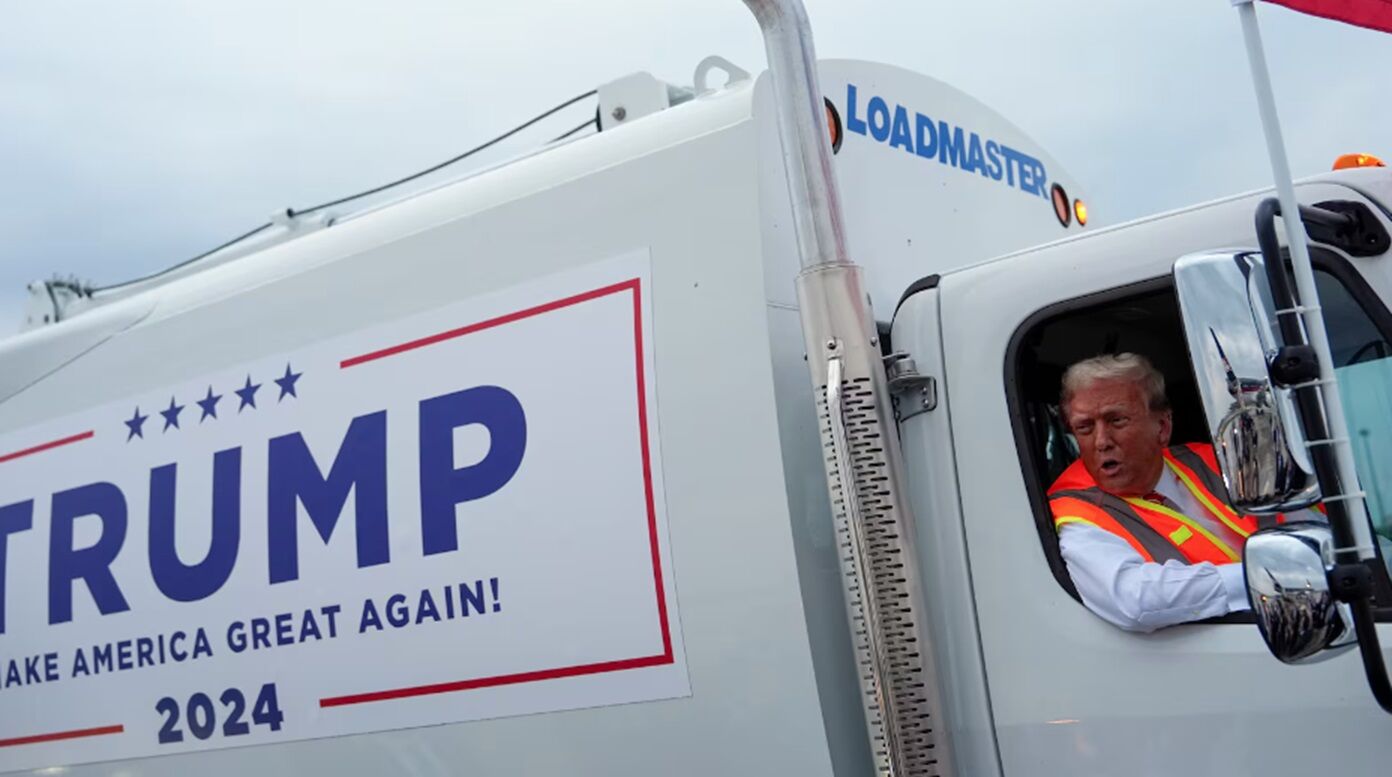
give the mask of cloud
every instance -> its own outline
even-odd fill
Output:
[[[572,95],[637,69],[683,84],[703,55],[717,52],[754,71],[763,67],[762,41],[749,13],[737,0],[665,0],[661,2],[532,0],[495,4],[408,0],[389,6],[324,2],[191,4],[169,0],[114,4],[62,1],[13,5],[0,34],[0,163],[7,174],[0,216],[0,332],[16,319],[24,283],[58,271],[109,284],[175,264],[263,221],[275,209],[305,206],[370,187],[436,163]],[[1088,190],[1095,218],[1113,222],[1265,185],[1269,176],[1235,12],[1226,3],[1099,4],[1070,0],[1040,5],[988,0],[964,4],[807,0],[821,56],[878,60],[926,73],[979,97],[1037,139]],[[1296,174],[1316,173],[1342,151],[1380,151],[1392,116],[1378,83],[1392,67],[1392,45],[1376,34],[1263,6],[1261,13]],[[485,163],[525,149],[586,118],[580,108],[478,160]]]

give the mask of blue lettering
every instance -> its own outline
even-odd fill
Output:
[[[394,627],[400,628],[410,623],[410,615],[409,608],[406,604],[406,597],[400,593],[389,596],[384,607],[388,623]]]
[[[962,165],[962,159],[965,143],[963,130],[959,127],[951,127],[945,122],[940,120],[938,124],[938,136],[939,144],[938,159],[940,163],[948,164],[959,169]]]
[[[298,642],[304,642],[311,638],[317,640],[322,639],[322,635],[316,621],[312,616],[310,611],[306,611],[306,616],[302,619],[301,627],[298,638]]]
[[[1021,190],[1040,197],[1048,198],[1045,184],[1046,180],[1042,163],[1038,160],[1026,154],[1015,151],[1019,174],[1019,186]]]
[[[511,392],[496,386],[480,386],[420,401],[419,420],[419,470],[423,551],[426,556],[456,550],[458,546],[456,505],[485,497],[505,486],[518,471],[525,451],[527,435],[526,420],[522,406]],[[490,447],[483,459],[475,464],[458,469],[454,467],[454,429],[472,424],[481,424],[489,431]]]
[[[8,553],[8,539],[11,534],[31,529],[33,520],[33,500],[28,500],[0,508],[0,634],[5,633],[6,568],[6,561]]]
[[[186,651],[181,647],[181,643],[186,639],[186,634],[181,631],[176,631],[170,636],[169,649],[169,655],[177,662],[182,662],[187,659],[188,655]]]
[[[890,131],[890,116],[888,107],[885,101],[878,96],[871,98],[868,104],[869,118],[869,126],[872,137],[882,143],[888,139]]]
[[[200,626],[195,633],[195,642],[192,657],[195,659],[212,655],[211,644],[204,629]]]
[[[321,607],[321,613],[328,619],[328,629],[330,638],[336,638],[337,634],[336,627],[336,617],[342,607],[336,604],[327,606]]]
[[[102,615],[126,611],[129,607],[109,568],[124,543],[127,525],[127,509],[123,494],[117,486],[106,482],[99,482],[53,494],[52,500],[48,584],[49,624],[71,622],[73,588],[76,581],[84,580],[98,609]],[[74,524],[79,517],[96,516],[102,524],[97,543],[79,550],[73,547]]]
[[[111,642],[104,645],[98,645],[93,647],[93,655],[94,673],[99,674],[103,671],[109,672],[114,671],[113,653]]]
[[[974,132],[970,134],[970,139],[966,164],[963,169],[969,172],[980,172],[983,176],[987,175],[984,158],[981,140],[978,134]]]
[[[865,121],[858,117],[857,112],[857,87],[853,84],[848,84],[847,89],[847,106],[846,129],[849,132],[865,135],[867,130]]]
[[[229,623],[226,634],[226,640],[229,647],[233,653],[240,653],[247,649],[248,645],[248,639],[246,635],[246,624],[239,620]]]
[[[211,515],[212,530],[209,548],[202,561],[188,566],[179,559],[175,537],[177,464],[169,464],[150,470],[150,506],[149,561],[154,582],[161,592],[171,600],[183,602],[197,601],[215,593],[228,580],[237,559],[240,535],[241,448],[231,448],[214,454]]]
[[[486,613],[486,604],[484,596],[482,580],[477,580],[472,586],[462,583],[458,585],[460,596],[461,616],[469,617],[471,607],[475,613]]]
[[[437,622],[441,620],[438,610],[431,595],[428,590],[422,590],[417,612],[415,623],[418,625],[428,618]]]
[[[1008,185],[1015,186],[1015,171],[1020,163],[1022,155],[1013,149],[1007,146],[1001,145],[1001,151],[1006,161],[1006,176]]]
[[[937,150],[937,136],[935,124],[932,119],[919,112],[916,116],[917,141],[916,152],[919,156],[930,159],[936,156]]]
[[[359,634],[363,633],[367,631],[369,627],[379,631],[383,630],[383,626],[373,600],[369,598],[364,601],[362,614],[360,619]]]
[[[269,444],[268,487],[267,495],[269,579],[272,584],[293,580],[299,577],[297,538],[298,505],[302,504],[320,538],[327,544],[351,491],[354,495],[358,568],[386,563],[390,560],[387,501],[386,410],[354,418],[338,450],[328,476],[324,478],[300,432],[273,438]]]
[[[994,141],[988,141],[986,144],[987,166],[987,173],[994,181],[1000,181],[1003,175],[1000,157],[1000,146]]]
[[[903,106],[896,106],[893,121],[892,136],[890,142],[891,147],[898,147],[902,148],[910,153],[914,153],[913,142],[908,115]]]
[[[270,622],[264,618],[257,617],[252,619],[250,623],[251,629],[250,643],[253,650],[262,649],[268,649],[272,646],[270,639]]]
[[[1047,189],[1047,178],[1043,164],[1038,160],[1031,157],[1029,163],[1032,170],[1035,187],[1034,191],[1041,197],[1048,198]]]
[[[1031,164],[1028,158],[1022,155],[1019,164],[1019,178],[1021,190],[1033,194],[1038,194],[1038,188],[1035,179],[1035,167]]]
[[[154,665],[154,643],[147,637],[140,637],[136,643],[136,667],[142,667],[148,665]]]
[[[854,84],[847,84],[847,131],[863,135],[868,134],[877,141],[927,159],[935,159],[940,163],[996,181],[1005,181],[1008,185],[1037,196],[1047,197],[1047,179],[1042,162],[996,141],[941,120],[935,120],[925,114],[912,112],[902,105],[894,103],[892,112],[888,101],[878,96],[869,97],[866,107],[867,116],[862,117],[858,89]]]
[[[280,645],[293,644],[293,632],[292,613],[282,613],[275,616],[274,620],[276,637],[275,644]]]

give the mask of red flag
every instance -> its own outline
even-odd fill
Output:
[[[1268,0],[1299,12],[1343,22],[1358,26],[1392,33],[1392,0]]]

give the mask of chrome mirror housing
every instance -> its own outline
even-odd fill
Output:
[[[1327,525],[1315,522],[1293,522],[1259,532],[1247,539],[1244,548],[1244,565],[1250,602],[1261,632],[1271,653],[1281,661],[1291,664],[1321,661],[1339,654],[1357,643],[1350,608],[1335,599],[1328,582],[1328,573],[1332,563],[1332,533]]]
[[[1272,303],[1260,254],[1242,251],[1199,254],[1183,257],[1175,264],[1174,275],[1189,351],[1213,442],[1232,507],[1247,514],[1271,514],[1297,510],[1319,501],[1319,489],[1290,390],[1273,384],[1268,362],[1279,346]]]

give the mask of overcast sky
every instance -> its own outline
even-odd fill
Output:
[[[380,2],[277,0],[132,0],[128,2],[0,0],[0,336],[17,329],[29,280],[71,274],[102,285],[137,277],[184,260],[265,221],[272,210],[308,206],[385,182],[442,161],[575,94],[637,69],[686,85],[698,60],[716,52],[755,72],[765,67],[762,43],[752,17],[738,0],[399,0]],[[806,0],[820,57],[877,60],[932,75],[981,99],[1039,141],[1089,191],[1093,218],[1114,222],[1268,184],[1269,174],[1236,13],[1227,0],[1149,2],[864,0]],[[1392,38],[1262,4],[1260,12],[1292,165],[1298,176],[1325,170],[1340,152],[1363,151],[1392,157],[1392,107],[1386,84],[1392,69]],[[481,164],[531,148],[593,115],[588,103],[504,144]]]

